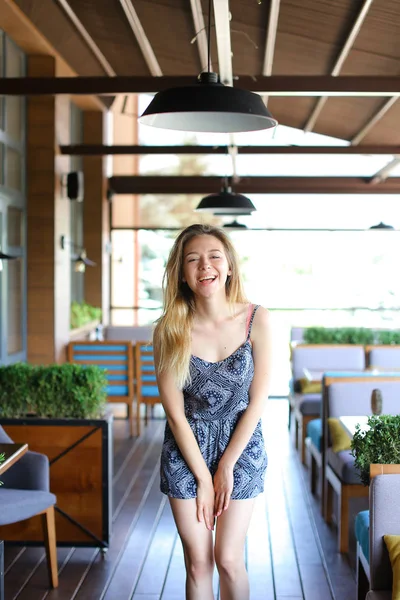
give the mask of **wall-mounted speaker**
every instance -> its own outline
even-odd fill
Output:
[[[84,195],[84,183],[83,172],[71,172],[67,174],[67,197],[71,200],[77,201],[79,202],[83,201]]]

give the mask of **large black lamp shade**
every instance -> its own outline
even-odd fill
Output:
[[[249,198],[241,194],[232,193],[231,188],[229,187],[224,187],[219,193],[208,195],[202,199],[196,209],[196,211],[206,211],[223,216],[224,215],[249,215],[256,210],[255,207]]]
[[[166,89],[157,93],[147,108],[139,118],[140,123],[160,128],[183,131],[231,133],[268,129],[276,126],[277,122],[270,113],[259,95],[246,90],[226,86],[221,83],[217,74],[212,72],[202,72],[199,77],[198,82],[190,86]]]

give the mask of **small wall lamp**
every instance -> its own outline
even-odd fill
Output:
[[[17,257],[9,255],[6,254],[0,251],[0,273],[3,269],[3,260],[9,260],[16,259]]]
[[[61,248],[65,249],[68,244],[72,248],[74,252],[71,256],[71,258],[74,263],[74,270],[81,273],[85,272],[87,266],[93,267],[96,266],[96,263],[88,258],[87,257],[86,250],[82,247],[76,244],[63,235],[61,238]]]

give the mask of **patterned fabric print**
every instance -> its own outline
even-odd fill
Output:
[[[253,311],[246,341],[231,355],[225,359],[214,364],[192,355],[190,366],[191,382],[183,391],[186,417],[198,443],[201,452],[212,475],[217,469],[219,460],[228,444],[237,423],[249,403],[249,390],[254,374],[254,367],[250,337],[252,323],[258,306]],[[263,492],[267,460],[260,420],[245,449],[234,467],[234,484],[231,499],[245,499],[252,498]],[[178,447],[167,422],[161,458],[161,491],[171,497],[184,499],[196,497],[196,482]]]

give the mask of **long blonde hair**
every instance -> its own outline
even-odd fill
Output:
[[[239,269],[239,261],[234,246],[225,232],[215,226],[196,224],[188,227],[181,232],[175,241],[168,259],[163,279],[163,290],[164,304],[163,313],[158,321],[154,334],[159,355],[158,368],[160,372],[169,371],[173,373],[177,384],[181,390],[190,379],[189,370],[191,351],[191,333],[195,309],[195,301],[193,293],[187,284],[183,280],[183,260],[184,248],[188,241],[195,237],[205,235],[214,236],[223,244],[231,273],[228,277],[225,284],[227,300],[230,304],[247,302],[244,292]]]

